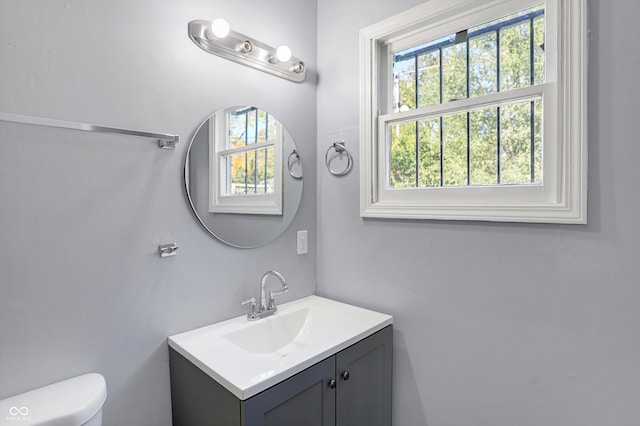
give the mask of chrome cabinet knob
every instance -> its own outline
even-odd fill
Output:
[[[335,379],[331,379],[329,383],[329,388],[331,389],[335,389],[337,384],[336,380]]]
[[[343,372],[341,376],[343,380],[348,381],[350,377],[350,373],[348,371],[344,371],[346,372]]]

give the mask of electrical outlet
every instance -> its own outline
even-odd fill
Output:
[[[299,255],[308,253],[308,234],[307,230],[302,230],[297,232],[297,254]]]

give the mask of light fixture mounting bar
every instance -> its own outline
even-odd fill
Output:
[[[293,56],[288,61],[277,61],[276,56],[276,49],[257,40],[231,30],[225,37],[219,38],[214,35],[211,30],[211,21],[197,20],[189,23],[188,28],[189,37],[199,47],[207,52],[233,61],[277,76],[295,82],[303,82],[306,77],[306,67],[303,61]]]

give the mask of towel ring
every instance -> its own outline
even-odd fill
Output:
[[[302,167],[302,160],[299,154],[295,148],[289,155],[288,157],[287,164],[288,171],[291,177],[297,180],[301,180],[303,178]],[[301,174],[297,175],[293,172],[293,165],[297,162],[301,163],[300,164],[300,173]],[[295,155],[295,157],[292,162],[292,158],[294,157]]]
[[[353,158],[349,151],[345,147],[345,141],[336,141],[328,148],[325,154],[325,163],[330,173],[335,176],[344,176],[349,173],[353,165]],[[347,165],[343,170],[339,171],[334,170],[331,168],[329,154],[332,149],[335,150],[336,155],[346,154],[347,158]]]

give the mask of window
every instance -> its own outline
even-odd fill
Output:
[[[361,103],[361,212],[363,217],[380,217],[578,223],[586,223],[586,7],[583,1],[551,0],[454,1],[434,0],[361,31],[362,98]]]
[[[232,107],[216,113],[209,123],[210,129],[210,184],[209,211],[216,213],[233,213],[282,215],[282,160],[283,128],[280,122],[266,112],[254,107]]]

